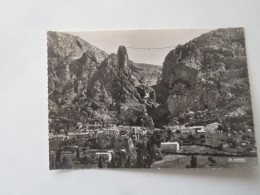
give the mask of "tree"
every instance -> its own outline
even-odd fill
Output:
[[[80,152],[79,148],[77,148],[76,155],[77,159],[81,158],[80,157]]]
[[[190,163],[191,163],[191,168],[196,168],[197,166],[197,157],[196,157],[192,155]]]
[[[153,120],[151,116],[148,116],[146,119],[145,126],[151,128],[149,129],[154,129],[154,124]]]
[[[108,166],[110,168],[115,168],[115,158],[113,154],[112,157],[112,158]]]
[[[56,160],[57,164],[59,164],[61,160],[61,148],[59,148],[56,154]]]
[[[99,157],[98,168],[103,168],[103,160],[101,156],[101,154]]]
[[[125,164],[125,168],[130,168],[131,164],[131,159],[129,155],[128,157]]]

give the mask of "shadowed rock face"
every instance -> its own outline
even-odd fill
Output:
[[[230,105],[236,105],[231,108],[236,109],[251,110],[251,106],[249,85],[247,69],[246,54],[244,36],[244,32],[242,28],[232,28],[228,29],[220,29],[204,34],[184,45],[180,46],[173,50],[167,55],[163,64],[162,80],[158,85],[154,87],[156,91],[157,99],[161,105],[157,111],[158,112],[168,113],[162,117],[169,119],[168,122],[173,118],[183,113],[191,111],[218,110],[217,112],[223,114],[228,114],[231,110]],[[155,122],[162,119],[154,117]],[[164,91],[159,89],[164,87]]]

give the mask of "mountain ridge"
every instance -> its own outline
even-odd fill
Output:
[[[75,36],[66,33],[48,32],[48,59],[49,101],[49,114],[50,128],[57,129],[61,128],[72,129],[79,121],[85,123],[94,120],[101,120],[105,122],[135,124],[139,124],[142,118],[145,124],[150,122],[151,118],[147,116],[146,105],[155,103],[156,97],[152,88],[143,82],[139,74],[142,72],[142,76],[146,79],[144,69],[140,66],[133,76],[132,73],[136,67],[135,63],[129,60],[126,48],[120,45],[117,54],[107,54],[94,46]]]

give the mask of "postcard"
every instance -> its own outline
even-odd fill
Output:
[[[87,168],[102,169],[125,168],[183,168],[187,169],[210,168],[250,168],[258,166],[257,155],[247,62],[244,28],[220,28],[216,29],[170,29],[68,32],[49,31],[47,35],[48,61],[49,165],[49,169],[78,169]]]

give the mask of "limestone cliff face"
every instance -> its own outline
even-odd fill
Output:
[[[109,55],[104,52],[76,36],[65,33],[57,32],[48,32],[47,36],[48,56],[48,81],[49,103],[49,120],[50,128],[58,129],[59,128],[65,128],[67,129],[71,126],[75,125],[76,122],[84,119],[91,110],[87,108],[89,105],[86,100],[79,100],[79,97],[85,94],[89,83],[89,79],[93,76],[102,61]],[[81,108],[86,107],[86,110]]]
[[[155,103],[155,94],[152,88],[134,80],[132,76],[132,70],[133,62],[129,61],[127,51],[124,46],[120,46],[118,50],[117,54],[111,54],[104,60],[91,79],[88,90],[88,96],[98,102],[99,102],[108,109],[111,108],[118,111],[117,116],[120,120],[135,123],[139,122],[141,118],[146,118],[146,104],[151,103]]]
[[[155,88],[158,99],[157,100],[161,105],[157,112],[163,112],[169,121],[183,113],[191,111],[215,110],[219,110],[218,113],[228,114],[233,109],[240,108],[244,110],[251,110],[250,94],[247,68],[244,32],[242,28],[231,28],[227,29],[220,29],[212,31],[192,40],[186,44],[175,48],[167,55],[163,64],[162,80]],[[231,109],[229,105],[236,105]],[[164,91],[159,89],[163,87]]]
[[[88,92],[91,98],[95,98],[99,101],[102,101],[98,96],[105,98],[112,97],[114,101],[122,102],[126,102],[133,101],[137,102],[141,99],[139,94],[136,89],[131,78],[130,71],[127,66],[129,62],[127,53],[125,47],[120,46],[118,50],[117,54],[112,54],[107,57],[102,63],[95,74],[93,76],[91,80],[91,84],[89,85]]]
[[[195,44],[196,43],[190,42],[183,46],[179,46],[174,50],[173,50],[167,55],[163,64],[163,68],[162,77],[163,82],[168,83],[170,88],[171,87],[172,87],[176,81],[180,80],[191,84],[195,84],[197,80],[197,75],[202,66],[201,63],[201,56],[200,51]]]
[[[77,95],[85,90],[88,84],[89,78],[93,75],[97,68],[100,64],[108,55],[104,52],[95,47],[83,40],[78,37],[69,34],[57,32],[48,32],[47,40],[48,48],[48,70],[49,84],[53,86],[49,88],[49,95],[52,100],[57,102],[60,101],[70,101]]]
[[[97,120],[101,120],[105,122],[133,124],[139,124],[141,119],[148,123],[151,119],[147,114],[147,106],[153,105],[156,100],[156,96],[154,90],[141,79],[139,72],[132,73],[135,67],[133,62],[129,60],[126,48],[124,46],[120,46],[116,54],[109,55],[78,37],[66,33],[48,32],[48,79],[49,101],[49,119],[50,129],[58,130],[60,128],[68,129],[75,128],[76,122],[89,122],[93,119]]]

